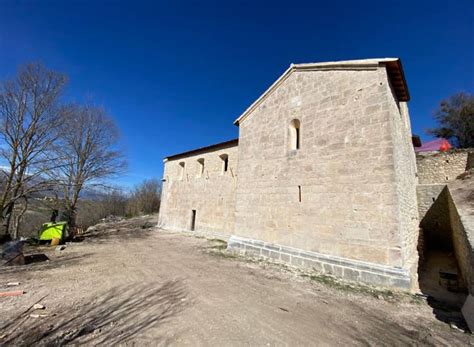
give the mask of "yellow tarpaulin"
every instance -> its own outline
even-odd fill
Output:
[[[66,226],[67,222],[59,222],[57,223],[47,223],[43,224],[42,228],[39,234],[39,240],[52,240],[53,238],[57,238],[61,240],[63,239]]]

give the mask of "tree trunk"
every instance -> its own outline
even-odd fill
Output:
[[[11,230],[11,234],[13,239],[17,239],[18,237],[19,229],[21,220],[28,207],[28,202],[27,198],[24,198],[24,206],[18,211],[13,210],[13,224]]]
[[[8,235],[13,238],[13,237],[11,234],[11,221],[14,205],[15,205],[14,202],[11,202],[7,207],[4,219],[4,223],[5,231],[6,235]]]

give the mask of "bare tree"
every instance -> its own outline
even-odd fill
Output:
[[[428,130],[428,134],[453,140],[456,147],[463,148],[467,148],[474,147],[474,95],[462,92],[451,96],[446,100],[441,101],[439,109],[435,113],[434,118],[439,122],[439,126],[440,127]]]
[[[123,191],[123,190],[117,187],[115,187],[109,190],[108,190],[104,197],[102,198],[101,202],[103,206],[105,217],[109,215],[121,216],[125,216],[127,213],[127,209],[128,197]]]
[[[4,224],[6,233],[16,239],[17,227],[11,230],[12,214],[15,208],[15,204],[20,201],[24,202],[19,214],[15,218],[14,225],[18,226],[21,217],[27,207],[28,198],[33,194],[49,188],[49,183],[44,176],[57,164],[50,150],[54,142],[58,137],[58,130],[64,111],[60,106],[59,101],[67,80],[65,75],[46,69],[42,64],[34,63],[20,68],[16,78],[2,83],[0,89],[0,156],[4,166],[1,170],[0,217]]]
[[[135,187],[131,194],[128,205],[128,214],[132,215],[147,214],[158,212],[159,210],[161,199],[161,182],[157,179],[149,179],[144,181]]]
[[[57,156],[61,158],[62,164],[54,175],[62,192],[65,204],[66,216],[71,227],[76,227],[76,211],[79,198],[84,188],[104,185],[104,179],[114,176],[122,171],[126,166],[121,152],[118,148],[119,133],[116,125],[103,108],[90,104],[83,105],[70,105],[61,129],[61,136],[56,147]]]
[[[100,201],[102,208],[102,212],[104,218],[110,215],[121,216],[125,216],[127,212],[127,206],[129,198],[120,187],[112,187],[105,190],[104,194]]]

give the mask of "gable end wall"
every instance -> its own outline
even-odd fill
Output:
[[[403,140],[405,134],[398,136],[399,126],[394,117],[401,117],[396,104],[392,97],[385,67],[357,71],[295,71],[240,124],[238,184],[236,195],[236,221],[235,232],[237,236],[306,250],[318,253],[400,268],[405,266],[404,240],[410,226],[400,216],[401,194],[405,194],[410,202],[417,198],[400,183],[401,177],[396,171],[411,165],[411,158],[406,165],[399,163],[401,152],[393,148]],[[301,121],[301,150],[289,151],[288,125],[294,118]],[[302,202],[298,200],[300,185],[302,193]]]

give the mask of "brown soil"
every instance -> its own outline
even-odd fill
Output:
[[[0,291],[13,290],[24,290],[26,294],[16,297],[0,298],[0,344],[85,344],[210,345],[428,345],[474,345],[473,337],[437,320],[432,308],[422,300],[417,301],[408,296],[344,287],[318,277],[306,277],[285,267],[228,256],[223,251],[224,245],[219,241],[163,232],[151,227],[156,221],[153,216],[104,225],[80,243],[69,244],[64,251],[55,252],[54,248],[42,247],[30,250],[34,253],[45,252],[51,261],[18,267],[0,268]],[[33,311],[32,306],[38,302],[45,306],[45,310]],[[5,283],[20,281],[21,286],[6,288]]]

